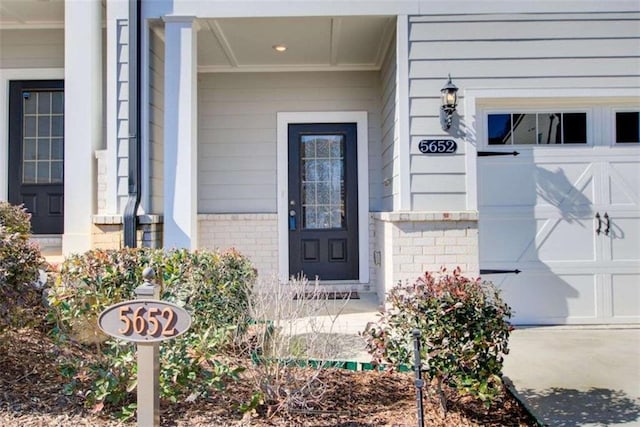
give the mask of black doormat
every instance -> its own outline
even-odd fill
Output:
[[[360,299],[359,295],[357,291],[353,291],[337,292],[332,291],[328,292],[319,292],[299,293],[294,295],[293,300],[305,299],[312,300],[310,299],[325,300],[335,300],[356,299]]]

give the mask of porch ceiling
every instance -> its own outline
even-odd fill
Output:
[[[393,37],[396,21],[395,16],[372,16],[237,18],[199,19],[198,46],[198,65],[200,71],[229,71],[342,70],[375,70],[380,68],[386,51]],[[0,0],[0,29],[23,28],[64,28],[64,0]],[[288,48],[284,53],[273,50],[273,45],[284,45]]]
[[[262,71],[338,69],[361,70],[379,69],[394,32],[396,18],[387,16],[347,16],[339,17],[238,18],[218,19],[199,19],[200,29],[198,36],[198,61],[199,71]],[[286,51],[278,52],[273,48],[276,44],[288,47]]]
[[[64,0],[0,0],[0,28],[8,29],[13,28],[63,28],[64,20]]]

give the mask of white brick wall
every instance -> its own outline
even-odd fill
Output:
[[[199,226],[199,244],[201,248],[218,249],[222,250],[230,248],[234,248],[250,259],[262,277],[267,277],[278,274],[278,241],[277,214],[202,214],[198,216]]]
[[[377,292],[380,302],[384,300],[384,293],[399,281],[414,280],[426,271],[439,271],[442,266],[451,270],[460,265],[464,273],[474,276],[478,274],[477,228],[477,214],[472,212],[444,213],[433,213],[415,212],[411,213],[371,213],[369,225],[370,241],[369,255],[370,269],[370,287],[363,287]],[[278,274],[278,234],[276,214],[200,214],[199,218],[199,239],[201,248],[222,249],[235,248],[250,259],[263,277]]]
[[[466,275],[478,276],[478,245],[477,212],[462,212],[442,213],[420,212],[402,213],[384,212],[372,215],[377,239],[374,244],[375,250],[381,252],[381,266],[374,266],[377,271],[377,290],[379,298],[382,302],[384,293],[399,281],[412,281],[426,271],[439,271],[443,266],[450,271],[459,266]]]

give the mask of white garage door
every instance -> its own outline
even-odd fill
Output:
[[[505,298],[515,311],[514,324],[531,324],[640,323],[640,147],[637,127],[635,142],[615,143],[615,137],[620,141],[624,132],[620,125],[637,126],[638,114],[618,115],[618,133],[603,131],[607,126],[591,126],[593,110],[583,113],[485,113],[486,127],[485,145],[479,144],[478,171],[479,231],[480,264],[484,277],[501,287]],[[615,124],[616,113],[609,114]],[[503,154],[518,151],[518,156]]]

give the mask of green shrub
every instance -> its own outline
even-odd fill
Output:
[[[173,401],[187,397],[194,399],[201,395],[206,395],[212,387],[223,387],[224,381],[240,372],[216,359],[222,348],[230,342],[238,328],[243,328],[248,322],[247,308],[248,288],[252,287],[256,274],[248,260],[235,251],[219,252],[191,252],[184,250],[123,249],[119,250],[95,250],[68,258],[62,265],[59,278],[49,293],[50,319],[54,324],[54,331],[62,339],[72,339],[87,344],[96,343],[96,358],[91,360],[70,360],[63,368],[70,381],[66,392],[82,394],[87,406],[100,409],[105,405],[109,408],[121,408],[124,415],[132,415],[130,405],[134,397],[132,392],[135,387],[135,349],[132,344],[106,337],[97,329],[97,318],[100,312],[114,303],[135,298],[135,288],[142,283],[142,270],[148,266],[153,268],[161,285],[161,299],[183,306],[192,314],[192,326],[184,335],[160,345],[160,397]]]
[[[45,265],[45,261],[40,252],[38,246],[29,242],[30,216],[21,206],[13,206],[6,202],[0,202],[0,326],[11,324],[17,326],[39,322],[33,310],[41,307],[40,292],[31,285],[39,278],[39,269]]]
[[[442,409],[446,412],[446,402],[442,388],[443,384],[458,390],[462,394],[471,394],[489,406],[502,392],[501,372],[503,364],[503,355],[508,353],[508,339],[511,328],[508,320],[511,316],[511,309],[501,300],[498,290],[490,283],[464,277],[458,268],[450,275],[443,270],[439,276],[428,272],[412,284],[397,284],[388,294],[389,309],[381,314],[377,324],[364,332],[368,350],[377,362],[398,366],[402,364],[414,365],[412,331],[417,328],[421,333],[422,339],[421,356],[423,363],[422,369],[435,386],[440,398]]]

